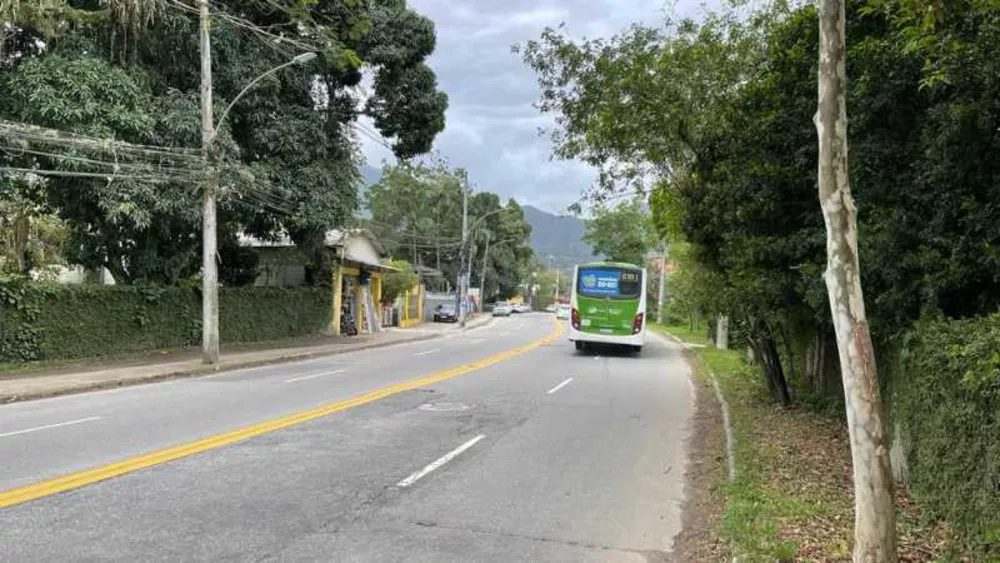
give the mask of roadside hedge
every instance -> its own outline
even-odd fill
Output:
[[[891,420],[905,429],[906,455],[910,490],[927,517],[947,520],[985,559],[992,560],[1000,555],[1000,313],[987,317],[959,321],[936,319],[921,322],[907,340],[902,353],[901,369],[891,381]]]
[[[31,283],[21,279],[0,279],[0,362],[9,363],[43,360],[88,358],[198,345],[200,341],[201,295],[197,288],[148,286],[55,285]],[[278,339],[318,333],[328,326],[331,308],[329,288],[238,287],[220,289],[220,336],[223,342],[246,342]]]
[[[328,328],[332,312],[331,291],[329,287],[307,288],[255,287],[224,288],[220,293],[220,337],[223,342],[253,342],[316,334]],[[198,321],[199,332],[197,338],[200,343],[200,321]],[[200,291],[198,297],[199,301],[198,316],[200,316]]]

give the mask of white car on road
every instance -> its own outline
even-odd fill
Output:
[[[556,318],[560,320],[568,320],[571,315],[571,307],[568,305],[559,305],[556,309]]]

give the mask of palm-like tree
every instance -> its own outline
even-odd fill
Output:
[[[134,33],[154,23],[162,14],[165,9],[165,0],[102,0],[102,5],[107,7],[110,17],[129,33]]]
[[[166,9],[166,0],[101,0],[103,12],[92,12],[73,8],[67,0],[0,0],[0,22],[7,22],[32,25],[48,36],[54,35],[59,28],[66,24],[81,22],[91,22],[99,20],[103,15],[118,24],[125,33],[132,35],[154,23]]]
[[[65,16],[73,10],[66,0],[0,0],[0,20],[16,22],[38,21],[48,19],[57,19]],[[165,0],[102,0],[101,5],[107,8],[110,17],[123,26],[136,30],[152,24],[165,8]]]

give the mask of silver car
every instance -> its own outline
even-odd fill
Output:
[[[511,316],[512,308],[510,304],[506,302],[497,302],[493,309],[493,316],[497,317],[502,316]]]

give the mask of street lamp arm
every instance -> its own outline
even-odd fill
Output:
[[[264,79],[287,67],[299,64],[303,64],[312,60],[316,57],[316,53],[311,52],[301,54],[286,62],[263,73],[246,85],[228,105],[213,130],[216,136],[221,128],[235,104],[251,89]]]
[[[507,207],[501,207],[501,208],[491,211],[477,218],[470,226],[470,231],[477,225],[482,221],[489,217],[497,214],[506,211]]]
[[[501,208],[491,211],[479,217],[469,226],[468,230],[471,232],[481,222],[487,218],[502,212],[506,210],[505,206]],[[462,249],[463,253],[465,251],[466,245],[470,243],[472,239],[471,235],[467,240],[463,242]]]

